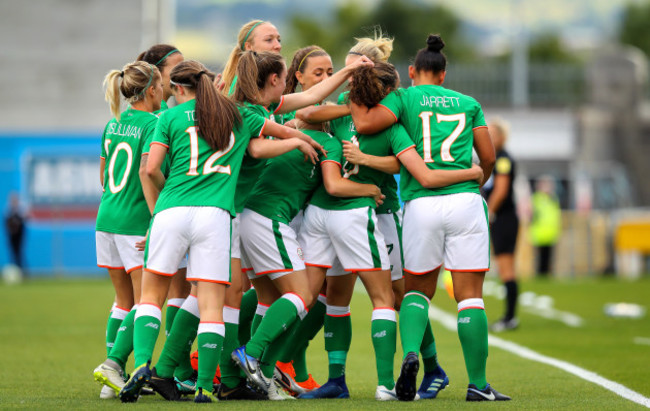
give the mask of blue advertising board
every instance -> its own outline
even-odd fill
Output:
[[[0,135],[0,198],[3,202],[3,220],[8,208],[9,198],[13,192],[18,195],[22,212],[26,217],[26,228],[23,251],[26,271],[32,276],[73,275],[103,275],[105,271],[96,267],[94,226],[97,209],[102,192],[99,177],[99,159],[101,139],[99,133],[95,135],[64,134],[30,135],[20,134],[10,135],[6,134]],[[0,240],[0,265],[3,266],[11,261],[7,235],[1,235]]]

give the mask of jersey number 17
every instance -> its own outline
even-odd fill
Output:
[[[449,136],[444,139],[440,147],[441,159],[446,162],[451,162],[455,161],[454,157],[451,154],[451,147],[464,129],[466,124],[466,118],[465,113],[447,115],[438,113],[436,113],[436,119],[438,123],[445,122],[458,122],[455,128]],[[432,156],[431,135],[430,118],[433,114],[433,112],[427,111],[419,114],[422,121],[423,139],[423,158],[426,163],[434,162]]]

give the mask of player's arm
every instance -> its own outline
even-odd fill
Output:
[[[279,156],[295,149],[301,150],[305,157],[305,161],[310,161],[314,164],[317,164],[318,160],[318,154],[310,144],[298,138],[290,138],[282,140],[272,140],[256,138],[250,141],[248,147],[248,151],[251,156],[255,158],[270,158]]]
[[[488,210],[490,213],[494,213],[498,212],[507,197],[509,189],[510,183],[511,178],[509,174],[495,174],[494,178],[493,189],[491,193],[487,202]]]
[[[483,171],[483,179],[480,185],[482,186],[489,178],[493,170],[496,160],[496,156],[493,144],[490,138],[489,132],[487,127],[478,127],[473,130],[474,142],[473,146],[479,158],[479,165]]]
[[[351,76],[354,70],[361,67],[374,65],[371,60],[364,56],[358,59],[352,64],[346,66],[331,76],[303,92],[290,94],[284,96],[283,104],[277,109],[276,113],[285,113],[297,110],[304,107],[315,104],[323,100],[332,93]]]
[[[141,156],[141,160],[139,170],[139,175],[142,188],[145,199],[151,214],[153,215],[154,210],[156,202],[161,191],[157,189],[157,188],[149,178],[147,178],[146,167],[148,160],[149,155],[150,154],[146,153]]]
[[[350,115],[350,108],[346,105],[342,105],[324,104],[326,105],[313,106],[309,106],[296,111],[296,118],[297,118],[307,123],[314,124],[325,122],[345,116]]]
[[[150,197],[153,204],[149,204],[150,199],[147,199],[147,203],[150,208],[150,211],[153,212],[152,205],[155,207],[157,199],[165,184],[165,178],[161,170],[161,167],[168,151],[168,146],[155,142],[151,144],[149,154],[146,160],[144,176],[143,176],[146,181],[143,184],[143,191],[146,184],[151,187]]]
[[[322,145],[318,143],[309,136],[296,129],[284,126],[276,123],[272,121],[266,121],[262,132],[260,136],[264,135],[271,136],[282,139],[296,138],[306,142],[312,146],[315,149],[321,151],[325,156],[327,153],[322,146]]]
[[[350,109],[354,124],[356,129],[359,133],[368,135],[375,134],[389,127],[397,122],[397,119],[394,114],[385,107],[381,105],[377,105],[371,108],[364,105],[360,105],[350,102]]]
[[[102,187],[104,187],[104,182],[105,164],[106,160],[102,157],[100,157],[100,168],[99,166],[100,174],[100,182]]]
[[[369,167],[383,172],[389,174],[394,174],[399,173],[400,168],[400,164],[396,156],[376,156],[368,154],[362,152],[358,146],[348,141],[343,141],[343,154],[347,161],[353,164]]]
[[[331,161],[325,161],[321,163],[323,183],[328,194],[338,197],[373,197],[377,205],[381,205],[385,196],[381,194],[381,190],[376,185],[359,183],[352,181],[341,176],[341,166],[337,162]]]
[[[424,161],[413,147],[400,152],[397,157],[399,160],[409,172],[424,188],[434,188],[443,187],[466,181],[477,180],[481,185],[483,177],[483,170],[479,165],[473,164],[471,169],[453,170],[435,170],[429,169]]]

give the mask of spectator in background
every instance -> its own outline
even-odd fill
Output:
[[[556,194],[554,177],[549,176],[542,176],[536,181],[535,190],[531,200],[532,204],[532,217],[530,225],[530,235],[532,244],[537,248],[538,259],[537,274],[543,276],[547,276],[550,271],[550,267],[553,248],[559,239],[561,232],[561,210]]]
[[[5,226],[10,245],[13,262],[24,271],[23,252],[23,243],[25,223],[26,219],[20,207],[18,195],[14,192],[10,193],[9,208],[5,218]]]
[[[517,328],[519,323],[515,316],[518,293],[518,285],[515,272],[514,254],[519,226],[519,221],[516,211],[513,192],[513,184],[515,177],[515,162],[504,148],[509,135],[509,128],[506,122],[497,118],[488,123],[489,133],[496,151],[496,161],[493,173],[482,189],[488,208],[492,247],[495,255],[500,279],[506,288],[506,310],[504,316],[490,327],[492,331],[498,332]]]

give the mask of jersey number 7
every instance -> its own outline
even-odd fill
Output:
[[[445,122],[459,122],[450,135],[443,140],[440,149],[442,161],[449,162],[455,161],[454,157],[451,154],[451,147],[454,142],[460,135],[464,129],[466,124],[466,118],[465,113],[447,115],[436,113],[436,119],[438,123]],[[422,112],[419,116],[422,121],[424,162],[429,163],[434,162],[432,155],[430,118],[434,113],[429,111],[427,112]]]
[[[215,152],[206,160],[201,174],[204,175],[216,172],[231,175],[231,170],[230,165],[224,166],[225,165],[214,164],[216,161],[227,153],[233,148],[235,141],[234,135],[231,131],[229,143],[226,149]],[[187,175],[190,176],[199,176],[198,170],[199,145],[199,137],[195,126],[191,126],[185,131],[189,134],[190,142],[190,166]]]

